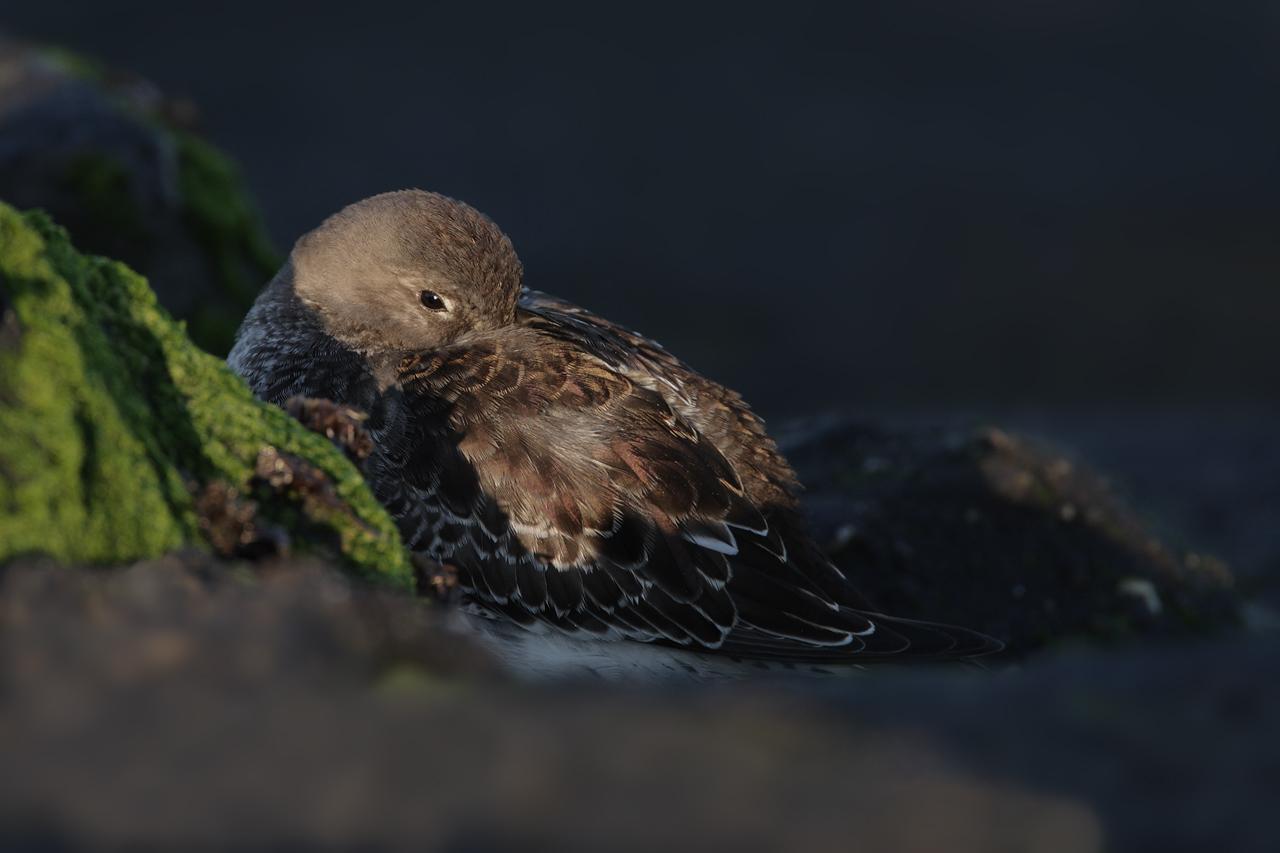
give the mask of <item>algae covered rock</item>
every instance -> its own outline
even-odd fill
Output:
[[[149,279],[163,306],[189,326],[191,336],[203,349],[225,355],[239,321],[262,283],[273,274],[280,260],[267,238],[256,209],[232,161],[200,137],[196,129],[197,113],[191,102],[166,97],[145,79],[106,68],[68,52],[24,44],[0,37],[0,199],[20,209],[43,208],[72,233],[82,250],[121,260]]]
[[[990,427],[883,427],[837,420],[794,429],[783,446],[808,487],[806,505],[835,562],[852,575],[874,604],[887,612],[960,623],[1004,639],[1012,653],[1020,653],[1072,638],[1111,641],[1140,636],[1172,636],[1201,633],[1238,624],[1241,604],[1231,572],[1221,561],[1203,554],[1179,551],[1157,538],[1146,521],[1115,494],[1104,477],[1052,447]]]
[[[231,554],[260,542],[291,538],[298,548],[332,552],[362,574],[411,588],[413,575],[391,520],[373,498],[355,466],[322,436],[307,430],[280,409],[260,403],[220,360],[198,349],[156,300],[144,279],[119,262],[77,253],[64,231],[40,213],[22,214],[0,203],[0,435],[0,562],[25,553],[44,553],[68,562],[119,563],[154,556],[193,543]]]

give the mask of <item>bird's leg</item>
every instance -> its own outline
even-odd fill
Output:
[[[295,396],[286,401],[283,409],[310,430],[324,435],[343,451],[352,461],[358,464],[370,456],[373,450],[373,442],[364,426],[369,417],[365,412],[324,399]]]

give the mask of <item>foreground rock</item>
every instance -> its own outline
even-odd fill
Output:
[[[1239,624],[1240,602],[1231,573],[1222,562],[1204,554],[1178,552],[1155,537],[1144,520],[1114,494],[1104,477],[1059,451],[993,428],[887,428],[837,420],[793,428],[783,446],[807,486],[806,505],[835,561],[853,575],[874,603],[887,612],[964,624],[1005,640],[1011,652],[1020,653],[1069,639],[1119,641],[1145,635],[1168,637],[1209,633]]]
[[[145,281],[120,263],[78,254],[63,231],[41,214],[23,215],[0,203],[0,435],[0,563],[24,553],[42,553],[67,561],[110,564],[156,556],[187,545],[209,546],[229,555],[272,553],[294,548],[332,554],[363,575],[407,588],[413,585],[411,569],[391,520],[373,498],[356,468],[325,437],[307,430],[280,409],[259,403],[221,361],[199,350],[156,301]]]
[[[21,558],[0,569],[0,670],[4,689],[30,696],[62,696],[63,708],[49,707],[49,714],[78,716],[97,691],[182,679],[226,700],[240,690],[309,682],[363,687],[400,676],[425,679],[484,678],[496,672],[488,658],[461,633],[448,612],[389,589],[353,581],[337,565],[313,558],[265,560],[249,565],[189,550],[105,571],[61,565],[46,558]]]
[[[0,573],[0,844],[9,849],[219,848],[508,849],[850,849],[947,851],[1272,850],[1276,768],[1280,766],[1280,648],[1274,638],[1174,648],[1077,653],[996,674],[972,669],[878,670],[848,679],[677,691],[641,691],[582,685],[552,691],[492,681],[486,659],[441,621],[443,610],[352,584],[333,567],[310,561],[266,566],[253,576],[206,557],[187,554],[104,573],[23,561]]]
[[[153,85],[135,75],[113,71],[67,52],[32,46],[0,37],[0,199],[21,209],[42,208],[70,230],[81,249],[121,260],[150,279],[166,309],[189,324],[191,336],[206,350],[225,355],[237,326],[263,281],[268,280],[280,263],[234,165],[195,131],[196,109],[189,102],[167,98]]]

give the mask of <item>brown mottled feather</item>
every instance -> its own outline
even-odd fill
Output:
[[[656,343],[636,333],[616,325],[576,305],[541,292],[525,290],[516,322],[538,329],[550,336],[584,347],[630,379],[661,394],[665,401],[715,446],[727,458],[741,478],[748,500],[757,505],[796,507],[799,484],[794,472],[766,431],[764,422],[754,414],[739,394],[696,373]]]

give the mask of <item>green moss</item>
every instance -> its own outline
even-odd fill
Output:
[[[158,133],[173,148],[177,185],[184,224],[205,255],[205,261],[221,293],[221,299],[199,306],[185,316],[192,339],[209,352],[224,356],[231,347],[238,324],[263,284],[273,276],[283,260],[268,238],[262,219],[233,160],[176,122],[163,107],[142,106],[119,92],[120,82],[104,64],[58,47],[43,47],[40,54],[67,75],[93,85],[121,109]],[[106,158],[89,154],[73,162],[66,178],[82,205],[85,220],[94,230],[112,234],[112,247],[147,246],[153,238],[139,213],[134,191],[122,166]]]
[[[68,75],[99,83],[104,82],[108,76],[107,70],[101,63],[75,52],[56,45],[45,45],[39,49],[44,59]]]
[[[211,352],[223,354],[229,349],[239,318],[250,305],[261,287],[280,266],[282,260],[268,239],[259,214],[245,189],[238,169],[231,160],[208,143],[185,131],[173,130],[172,134],[177,148],[179,189],[188,226],[203,249],[212,270],[235,312],[205,312],[192,317],[192,335],[196,342]]]
[[[359,573],[409,588],[413,576],[394,527],[350,462],[323,437],[308,431],[278,408],[259,403],[221,361],[199,350],[159,305],[145,280],[120,263],[77,253],[64,232],[39,213],[21,214],[0,203],[0,292],[5,318],[0,330],[0,523],[0,562],[25,552],[43,552],[71,562],[115,563],[153,556],[188,543],[204,544],[191,494],[200,485],[219,479],[248,492],[259,452],[267,445],[303,458],[327,475],[344,507],[313,510],[300,502],[263,509],[277,520],[297,516],[298,526],[327,530],[350,566]]]
[[[111,244],[138,247],[148,244],[151,238],[134,194],[128,170],[113,157],[93,152],[84,152],[69,162],[62,177],[65,188],[74,194],[87,221],[98,226],[94,231],[109,232]]]

